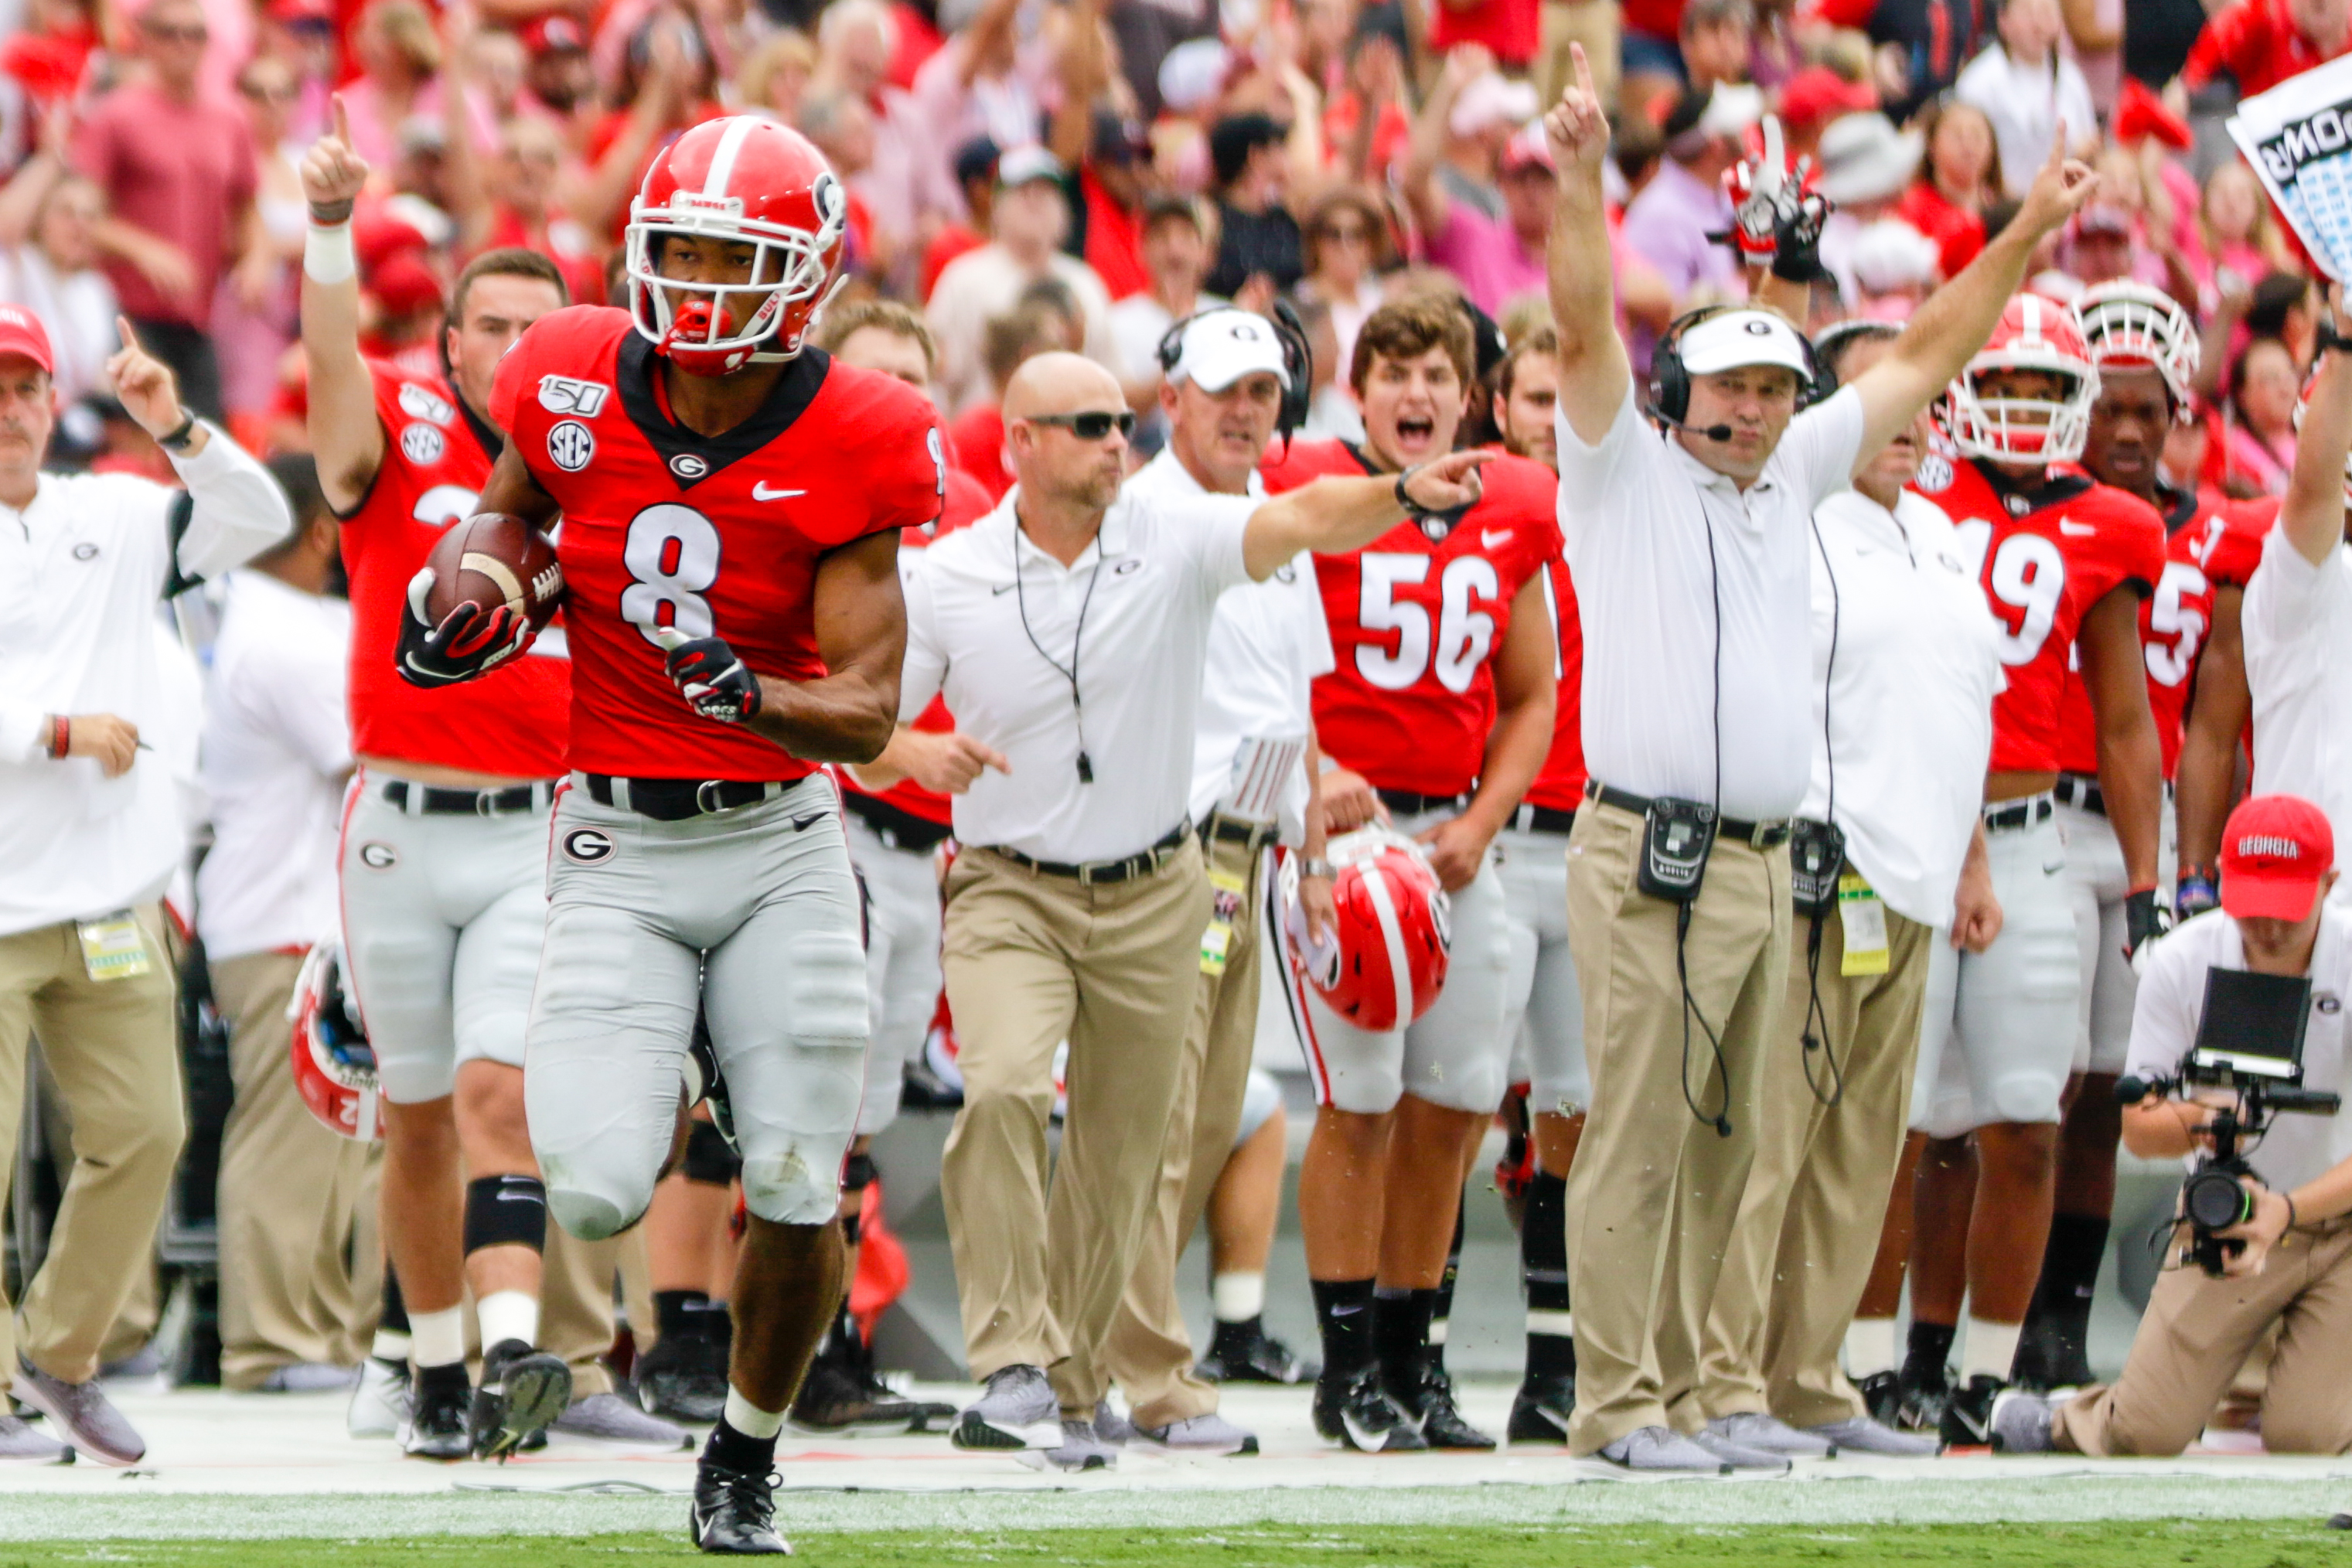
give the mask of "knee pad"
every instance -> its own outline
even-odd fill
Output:
[[[681,1168],[689,1182],[725,1187],[730,1185],[740,1171],[741,1161],[713,1123],[698,1120],[691,1124]]]
[[[467,1187],[463,1227],[463,1251],[467,1255],[496,1245],[523,1245],[539,1253],[544,1250],[549,1206],[548,1192],[540,1178],[518,1173],[476,1178]]]
[[[792,1139],[779,1153],[746,1156],[742,1172],[745,1205],[751,1213],[771,1223],[792,1226],[822,1226],[835,1219],[839,1212],[841,1185],[838,1175],[847,1138],[845,1134],[837,1139],[817,1140]]]
[[[646,1205],[641,1204],[632,1212],[625,1210],[621,1205],[604,1195],[558,1186],[548,1190],[547,1209],[567,1233],[579,1240],[592,1242],[604,1240],[630,1229],[643,1218]]]
[[[2058,1122],[2061,1117],[2064,1082],[2045,1072],[2011,1072],[2000,1075],[1992,1085],[1992,1105],[1979,1109],[1980,1123],[2001,1122],[2025,1124]]]

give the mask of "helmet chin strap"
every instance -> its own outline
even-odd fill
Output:
[[[850,280],[848,274],[845,272],[836,275],[827,286],[803,327],[802,341],[816,329],[827,306]],[[797,344],[792,352],[754,351],[749,363],[785,363],[797,357],[800,351]]]

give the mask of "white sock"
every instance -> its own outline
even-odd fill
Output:
[[[404,1363],[410,1357],[413,1343],[412,1335],[406,1331],[380,1328],[374,1333],[369,1352],[373,1358],[394,1363]]]
[[[782,1412],[772,1413],[761,1410],[752,1405],[730,1384],[724,1405],[723,1418],[727,1426],[748,1436],[771,1439],[780,1433],[784,1419]]]
[[[1895,1324],[1892,1318],[1855,1318],[1850,1324],[1843,1338],[1843,1358],[1848,1377],[1857,1380],[1896,1369]]]
[[[413,1360],[418,1368],[443,1366],[464,1362],[465,1354],[462,1306],[456,1306],[437,1311],[410,1313]]]
[[[1245,1322],[1262,1314],[1265,1301],[1265,1276],[1262,1271],[1224,1273],[1214,1276],[1212,1282],[1213,1310],[1215,1320],[1222,1322]]]
[[[1529,1334],[1565,1338],[1574,1338],[1574,1321],[1572,1310],[1530,1309],[1526,1312],[1526,1331]]]
[[[482,1297],[477,1303],[476,1311],[481,1342],[485,1351],[512,1339],[531,1346],[536,1344],[539,1319],[539,1303],[532,1293],[517,1289],[500,1289]]]
[[[1979,1375],[1990,1375],[2005,1383],[2009,1380],[2022,1327],[2021,1323],[2001,1323],[1978,1318],[1971,1313],[1965,1321],[1966,1339],[1961,1369],[1961,1384]]]

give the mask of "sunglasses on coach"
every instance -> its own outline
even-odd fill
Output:
[[[1128,409],[1116,412],[1096,411],[1032,416],[1028,416],[1028,423],[1066,428],[1084,442],[1103,440],[1114,427],[1124,437],[1132,436],[1137,421],[1135,414]]]

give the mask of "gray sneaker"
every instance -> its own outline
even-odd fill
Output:
[[[1941,1449],[1940,1440],[1933,1434],[1906,1433],[1896,1430],[1866,1415],[1807,1429],[1833,1447],[1833,1451],[1891,1457],[1924,1458],[1936,1456]]]
[[[338,1392],[352,1388],[358,1378],[358,1369],[325,1363],[296,1363],[274,1368],[252,1392],[270,1394],[296,1394]]]
[[[1834,1446],[1820,1435],[1800,1431],[1767,1414],[1743,1411],[1706,1422],[1706,1432],[1740,1447],[1789,1458],[1828,1458],[1835,1453]]]
[[[1025,1450],[1016,1456],[1022,1463],[1034,1468],[1052,1468],[1075,1472],[1116,1468],[1119,1449],[1097,1436],[1090,1420],[1064,1418],[1060,1420],[1058,1446]]]
[[[75,1457],[73,1449],[32,1428],[23,1420],[11,1415],[0,1414],[0,1464],[70,1464]]]
[[[1790,1462],[1785,1455],[1733,1442],[1704,1427],[1689,1436],[1693,1443],[1738,1470],[1785,1473],[1790,1468]]]
[[[2013,1388],[2001,1391],[1992,1405],[1990,1445],[1999,1453],[2042,1453],[2053,1450],[2053,1424],[2055,1404],[2045,1396]]]
[[[1213,1411],[1154,1428],[1139,1428],[1141,1437],[1159,1447],[1178,1453],[1207,1455],[1256,1455],[1259,1451],[1258,1437]]]
[[[14,1391],[16,1398],[48,1415],[60,1437],[77,1451],[103,1465],[122,1468],[136,1464],[146,1453],[144,1441],[107,1398],[95,1379],[70,1384],[39,1371],[20,1354]]]
[[[1664,1426],[1645,1426],[1600,1449],[1599,1458],[1635,1472],[1706,1475],[1729,1475],[1734,1466],[1690,1439]]]
[[[347,1433],[353,1438],[394,1437],[410,1415],[410,1376],[406,1362],[393,1363],[372,1355],[363,1359],[347,1413]]]
[[[954,1447],[986,1450],[1053,1449],[1064,1445],[1065,1437],[1058,1400],[1042,1369],[1033,1364],[1017,1363],[1001,1368],[988,1377],[980,1398],[961,1412],[950,1437]]]
[[[1097,1402],[1092,1424],[1096,1436],[1102,1441],[1115,1447],[1122,1447],[1137,1438],[1138,1430],[1127,1417],[1115,1411],[1108,1397],[1105,1396]]]
[[[551,1425],[551,1431],[593,1440],[671,1450],[692,1447],[692,1439],[685,1428],[651,1415],[613,1392],[587,1394],[572,1401]]]

